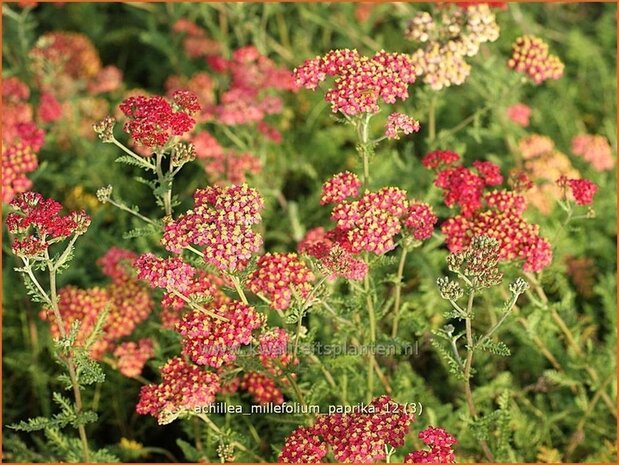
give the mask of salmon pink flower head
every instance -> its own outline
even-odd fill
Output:
[[[137,275],[138,279],[146,281],[152,288],[161,288],[173,293],[175,291],[183,294],[188,288],[195,270],[192,266],[186,263],[179,257],[162,258],[158,257],[151,253],[144,253],[135,260],[134,265],[137,271]]]
[[[523,269],[528,272],[539,271],[549,265],[552,259],[552,249],[548,241],[540,236],[538,225],[528,223],[522,216],[526,206],[526,202],[522,196],[508,191],[493,191],[485,194],[478,208],[472,213],[468,215],[461,214],[448,219],[441,225],[441,229],[446,238],[447,246],[452,253],[458,253],[470,245],[473,237],[485,236],[498,241],[499,249],[498,260],[505,261],[520,260],[524,262]]]
[[[206,365],[217,368],[236,360],[236,352],[241,345],[247,344],[251,341],[252,331],[261,327],[265,319],[252,307],[240,302],[232,301],[214,309],[214,313],[224,318],[217,318],[201,310],[193,310],[187,313],[177,325],[176,329],[182,338],[183,354],[187,356],[195,363],[199,365]]]
[[[611,170],[615,164],[611,147],[606,137],[599,135],[581,134],[573,138],[571,144],[573,153],[578,156],[582,157],[586,161],[597,171],[604,171]]]
[[[178,357],[173,357],[161,369],[162,382],[158,385],[147,385],[140,388],[139,401],[136,407],[136,413],[143,415],[151,415],[158,419],[159,424],[167,424],[176,419],[179,413],[188,412],[197,407],[203,407],[214,402],[216,393],[220,390],[219,376],[215,373],[204,371],[200,367],[191,364]]]
[[[165,225],[162,243],[170,252],[179,253],[186,247],[192,244],[203,247],[204,260],[221,271],[230,272],[244,269],[254,253],[259,249],[262,243],[262,237],[252,230],[252,226],[262,221],[260,213],[264,206],[264,201],[256,190],[244,184],[225,187],[213,186],[203,189],[198,189],[194,194],[194,208]]]
[[[195,126],[195,121],[190,115],[199,112],[200,108],[197,96],[189,91],[180,90],[172,94],[172,103],[160,96],[147,97],[141,95],[129,97],[121,103],[119,109],[128,117],[123,129],[138,143],[149,148],[162,148],[175,136],[180,136],[190,131]]]
[[[414,239],[418,241],[422,241],[431,237],[434,231],[434,225],[438,222],[438,218],[434,213],[430,205],[424,202],[410,201],[407,214],[404,220],[404,225]]]
[[[11,202],[16,193],[28,191],[31,187],[32,183],[25,175],[35,170],[38,166],[38,159],[32,147],[21,142],[8,146],[8,148],[4,143],[2,149],[2,198],[3,202]]]
[[[115,282],[121,282],[132,278],[133,263],[138,256],[137,254],[129,250],[113,246],[107,251],[105,255],[101,257],[97,260],[97,264],[105,275],[109,276]]]
[[[330,51],[326,55],[306,61],[294,71],[296,81],[300,86],[313,90],[330,75],[335,78],[334,85],[325,93],[325,100],[330,103],[333,112],[341,112],[347,115],[352,116],[362,113],[375,113],[379,111],[379,104],[381,100],[389,104],[395,103],[397,99],[404,100],[408,98],[408,86],[416,81],[416,73],[410,55],[395,53],[389,53],[382,50],[378,52],[372,57],[366,57],[359,54],[356,50],[342,49]]]
[[[117,359],[117,366],[120,373],[129,378],[134,378],[140,375],[148,359],[154,357],[154,349],[152,339],[145,338],[138,341],[137,343],[132,341],[123,343],[116,347],[114,351],[114,355]]]
[[[415,451],[405,456],[405,463],[455,463],[455,457],[453,447],[457,442],[455,438],[442,428],[430,426],[419,433],[418,437],[423,443],[430,447],[430,451],[426,450]]]
[[[47,123],[51,123],[58,120],[62,117],[62,106],[59,102],[54,95],[48,92],[43,92],[40,97],[39,105],[37,110],[38,116],[42,122]]]
[[[395,112],[388,116],[385,128],[385,136],[389,139],[399,139],[401,134],[409,135],[420,130],[420,125],[418,121],[409,116]]]
[[[531,107],[521,103],[517,103],[507,108],[506,113],[508,118],[514,123],[522,127],[528,127],[531,114]]]
[[[313,463],[325,456],[329,448],[337,462],[346,463],[372,463],[383,460],[386,456],[387,446],[401,447],[415,416],[407,412],[407,408],[393,401],[387,396],[382,396],[375,399],[363,409],[350,413],[337,413],[320,415],[313,426],[299,427],[287,438],[278,460],[285,463]]]
[[[339,203],[350,197],[358,197],[362,183],[358,176],[348,171],[344,171],[336,174],[324,183],[322,187],[322,194],[320,202],[321,206],[328,203]]]
[[[548,79],[558,79],[563,75],[564,69],[564,65],[558,57],[549,53],[549,46],[541,39],[537,37],[529,35],[518,37],[512,47],[512,56],[508,62],[508,67],[518,72],[526,74],[535,84],[539,84]]]
[[[312,290],[312,282],[314,277],[310,269],[302,263],[296,253],[267,253],[256,260],[256,270],[251,273],[247,282],[247,286],[252,292],[266,296],[269,300],[272,308],[278,310],[284,310],[290,307],[294,295],[298,294],[301,298],[307,298]]]
[[[593,201],[593,199],[598,190],[598,186],[594,183],[586,179],[569,179],[563,175],[557,180],[557,184],[566,192],[567,188],[578,205],[590,205]]]

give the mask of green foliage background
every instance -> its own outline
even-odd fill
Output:
[[[391,372],[395,399],[401,402],[422,402],[424,411],[413,428],[417,431],[428,424],[442,425],[460,440],[456,455],[460,461],[479,459],[477,441],[491,429],[493,449],[499,461],[616,461],[616,414],[598,394],[601,390],[616,403],[616,173],[596,173],[577,157],[571,157],[572,164],[601,186],[595,203],[596,217],[559,236],[554,263],[544,274],[543,283],[552,305],[573,332],[582,354],[570,349],[548,311],[525,304],[501,332],[512,356],[479,355],[473,392],[483,414],[495,412],[492,425],[470,423],[458,384],[431,344],[430,330],[442,327],[446,305],[437,292],[434,280],[445,273],[445,247],[432,241],[412,254],[405,270],[405,301],[401,335],[418,343],[419,353],[401,358]],[[470,60],[473,73],[464,85],[439,92],[437,126],[441,146],[460,152],[467,162],[484,158],[499,163],[505,172],[514,165],[505,140],[525,133],[504,123],[504,108],[520,100],[533,108],[532,125],[526,130],[550,136],[562,152],[570,153],[570,138],[581,132],[598,133],[608,137],[616,154],[616,4],[587,4],[510,4],[507,10],[497,12],[502,35],[495,43],[485,45],[478,56]],[[25,16],[14,6],[17,17],[4,16],[4,73],[24,76],[24,54],[40,34],[54,29],[84,32],[97,47],[105,64],[114,64],[123,69],[126,87],[162,93],[164,80],[171,74],[188,75],[207,66],[184,58],[178,37],[171,36],[171,26],[179,17],[195,20],[223,45],[225,54],[245,44],[255,44],[262,53],[291,68],[309,58],[335,48],[355,48],[366,54],[381,49],[411,53],[415,45],[402,38],[406,22],[425,4],[377,4],[366,22],[355,19],[355,4],[77,4],[41,4]],[[271,151],[264,181],[255,181],[267,199],[265,217],[266,247],[272,251],[292,250],[307,228],[328,224],[329,209],[318,207],[321,183],[341,169],[359,169],[351,128],[335,123],[320,93],[302,92],[287,97],[283,143]],[[3,243],[3,424],[7,425],[34,416],[50,416],[56,409],[50,393],[60,388],[51,354],[52,339],[13,269],[16,263]],[[107,382],[86,393],[86,403],[98,407],[99,421],[88,430],[95,443],[109,446],[123,460],[197,460],[192,422],[179,422],[163,427],[134,412],[139,384],[106,367]],[[41,167],[32,177],[37,191],[66,203],[87,202],[99,187],[112,183],[127,203],[141,205],[142,214],[158,214],[146,187],[129,181],[131,169],[113,162],[117,151],[96,141],[76,140],[67,151],[50,139],[40,155]],[[394,107],[422,121],[420,134],[381,146],[371,166],[373,186],[397,185],[415,196],[438,203],[439,195],[430,173],[421,166],[420,158],[427,150],[427,107],[433,93],[421,85],[411,86],[411,99]],[[62,283],[89,287],[106,281],[93,264],[112,244],[140,251],[157,249],[154,238],[124,239],[123,232],[140,225],[132,218],[105,206],[91,211],[94,222],[79,244],[73,265],[62,277]],[[541,36],[567,65],[564,78],[524,89],[518,94],[505,86],[512,72],[504,65],[514,39],[525,32]],[[4,428],[5,458],[11,461],[38,461],[58,458],[37,436],[17,435]],[[267,456],[279,447],[297,420],[252,417],[253,425],[264,441],[259,452]],[[594,282],[590,296],[580,294],[566,273],[565,256],[592,257]],[[350,402],[363,397],[363,385],[349,359],[327,360],[338,381],[346,377]],[[177,185],[184,203],[177,211],[189,208],[192,190],[207,183],[203,171],[188,167]],[[317,374],[307,373],[300,380],[311,392],[308,400],[327,405],[334,396]],[[563,219],[558,209],[546,216],[531,211],[528,218],[540,224],[545,237],[553,237]],[[173,341],[149,366],[144,377],[157,380],[157,366],[178,348]],[[251,442],[247,424],[223,417],[218,424],[233,427],[242,442]],[[122,437],[139,441],[146,448],[133,451],[117,446]],[[217,440],[205,430],[200,433],[207,451],[215,450]],[[501,296],[497,293],[483,296],[489,312]],[[552,354],[562,369],[553,368],[536,341]],[[457,132],[448,131],[476,113],[470,124]],[[394,260],[385,259],[384,277],[394,272]],[[344,341],[345,331],[320,336]],[[519,274],[508,267],[505,272],[511,280]],[[344,312],[353,302],[343,302],[339,311]],[[278,194],[285,196],[286,204],[275,202]],[[148,323],[141,330],[146,334],[154,328]],[[312,313],[311,322],[326,317]],[[83,189],[75,201],[75,185]],[[490,316],[481,314],[482,325]]]

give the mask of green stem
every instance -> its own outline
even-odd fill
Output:
[[[229,444],[248,454],[261,463],[267,463],[264,459],[250,450],[242,444],[236,441],[233,441]],[[212,431],[221,436],[224,436],[224,434],[221,430],[207,415],[203,414],[196,414],[196,416],[203,420]]]
[[[230,280],[231,279],[238,294],[241,300],[245,305],[249,305],[248,300],[242,288],[239,278],[235,276],[230,276]]]
[[[429,132],[428,139],[429,143],[432,144],[436,137],[436,110],[437,96],[434,92],[430,100],[428,111],[428,128]]]
[[[397,336],[400,313],[401,296],[403,275],[407,254],[408,251],[406,247],[402,247],[402,250],[396,278],[395,288],[394,317],[391,336],[395,338]]]
[[[140,165],[149,170],[155,171],[155,167],[148,161],[143,157],[140,156],[128,148],[123,144],[119,142],[116,138],[112,138],[112,142],[118,147],[137,161]]]
[[[369,273],[367,273],[364,279],[364,291],[366,294],[366,299],[369,321],[369,329],[370,333],[369,338],[371,346],[371,351],[373,351],[376,339],[376,326],[375,313],[373,301],[370,291]],[[374,371],[372,362],[373,352],[370,352],[367,381],[368,389],[368,396],[369,402],[373,398],[374,382]]]
[[[121,210],[131,214],[145,222],[149,224],[154,225],[155,223],[154,221],[135,211],[125,205],[121,203],[119,203],[109,198],[108,202]]]
[[[172,214],[171,196],[172,192],[172,182],[171,180],[165,191],[163,195],[164,210],[166,216],[171,216]],[[166,183],[166,180],[162,168],[163,153],[159,152],[156,155],[156,175],[157,173],[159,187],[163,187]]]

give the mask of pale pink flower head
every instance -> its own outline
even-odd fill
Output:
[[[531,108],[523,103],[517,103],[507,108],[506,113],[508,118],[514,123],[522,127],[528,127],[531,114]]]
[[[385,128],[385,136],[389,139],[399,139],[401,134],[409,135],[420,130],[420,125],[418,121],[409,116],[395,112],[388,116]]]
[[[604,136],[598,135],[581,134],[572,138],[572,152],[581,157],[590,164],[597,171],[604,171],[611,170],[614,165],[614,160],[611,147],[607,140]]]

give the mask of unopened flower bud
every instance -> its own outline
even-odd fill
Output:
[[[116,120],[112,117],[108,116],[103,119],[93,124],[93,129],[98,135],[101,140],[106,143],[111,143],[114,139],[113,130]]]
[[[437,278],[437,285],[439,289],[442,298],[448,300],[455,301],[462,297],[464,293],[458,282],[454,281],[450,281],[448,277]]]
[[[509,288],[512,293],[517,296],[525,292],[529,287],[527,281],[522,278],[518,277],[514,282],[510,284]]]
[[[102,203],[106,203],[110,200],[113,189],[112,185],[107,185],[109,186],[99,188],[97,191],[96,195],[98,200]]]
[[[193,144],[180,143],[176,145],[176,146],[172,154],[171,162],[173,167],[179,167],[185,164],[194,160],[196,156],[195,153],[195,148]]]

